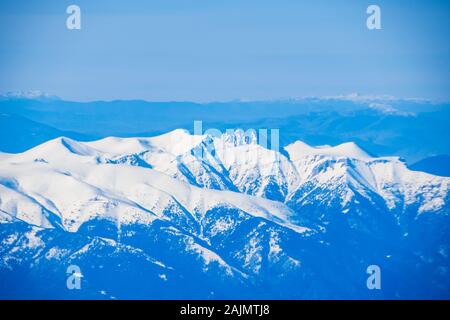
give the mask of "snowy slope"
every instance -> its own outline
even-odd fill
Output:
[[[247,135],[242,131],[228,132],[221,136],[193,135],[183,130],[176,130],[160,136],[148,138],[109,138],[83,143],[62,136],[19,154],[0,154],[0,278],[10,279],[15,271],[34,267],[37,273],[53,267],[56,273],[63,272],[64,264],[74,262],[86,266],[101,260],[103,265],[114,261],[110,276],[132,272],[141,275],[158,290],[142,292],[143,297],[158,297],[160,291],[173,298],[177,288],[198,284],[200,290],[184,297],[214,297],[213,291],[221,297],[274,297],[274,291],[280,297],[352,297],[359,289],[359,276],[353,271],[378,259],[394,270],[405,270],[404,261],[414,261],[414,273],[430,262],[438,270],[447,269],[449,200],[448,192],[450,179],[410,170],[398,157],[373,157],[353,143],[330,146],[313,147],[299,141],[287,146],[285,152],[269,149],[257,143],[256,135]],[[107,287],[94,281],[94,296],[100,292],[123,292],[123,287]],[[443,288],[448,288],[444,270],[432,280],[444,282]],[[125,281],[126,293],[123,297],[137,297]],[[163,289],[168,278],[175,291]],[[335,280],[334,272],[342,273],[342,278]],[[91,277],[102,279],[103,275],[95,273]],[[364,246],[376,247],[368,253]],[[138,277],[131,285],[139,287]],[[323,267],[324,260],[333,271]],[[126,259],[131,264],[121,265]]]
[[[314,147],[298,141],[286,147],[287,158],[283,153],[265,148],[256,142],[256,136],[245,135],[243,131],[228,132],[220,137],[212,137],[204,135],[190,135],[186,130],[176,130],[160,136],[148,138],[108,138],[92,142],[82,143],[66,138],[54,139],[17,156],[5,155],[5,163],[24,163],[37,162],[46,163],[58,170],[66,170],[70,172],[81,164],[127,164],[133,166],[153,169],[150,174],[155,171],[164,173],[176,179],[201,188],[235,191],[282,202],[291,203],[307,196],[307,191],[312,187],[331,191],[340,189],[340,193],[335,194],[344,206],[352,199],[355,192],[370,200],[374,195],[382,198],[388,208],[393,210],[412,205],[419,204],[419,213],[438,210],[443,207],[448,193],[449,179],[409,170],[404,163],[397,157],[374,158],[353,143],[346,143],[333,147],[328,146]]]
[[[203,188],[235,191],[282,202],[291,203],[293,198],[305,197],[305,190],[312,186],[330,191],[340,189],[339,197],[343,206],[351,200],[355,191],[368,199],[374,195],[382,198],[389,209],[395,209],[420,203],[419,213],[427,211],[436,211],[443,207],[448,193],[449,179],[409,170],[403,162],[396,157],[374,158],[353,143],[346,143],[333,147],[326,146],[313,147],[298,141],[286,147],[288,159],[283,153],[265,148],[258,144],[255,136],[245,136],[242,131],[228,132],[221,137],[199,136],[191,135],[185,130],[176,130],[160,136],[149,138],[108,138],[92,142],[82,143],[65,138],[53,140],[10,159],[9,162],[21,162],[39,161],[54,164],[70,163],[74,164],[84,163],[97,164],[104,163],[125,164],[152,169],[192,185]]]
[[[233,192],[202,189],[177,180],[151,169],[118,164],[106,164],[97,161],[100,153],[96,150],[82,144],[64,138],[54,140],[23,153],[2,161],[0,168],[1,186],[5,191],[1,204],[3,211],[17,217],[17,211],[7,208],[21,206],[25,194],[28,201],[36,206],[35,215],[28,219],[20,219],[30,223],[43,220],[44,214],[50,212],[58,218],[67,230],[76,231],[82,223],[99,216],[115,220],[119,223],[130,223],[134,222],[149,223],[156,218],[164,218],[164,212],[167,207],[177,207],[177,210],[186,211],[196,219],[202,216],[210,209],[221,206],[232,207],[256,216],[287,224],[292,212],[282,204]],[[40,226],[44,224],[33,223]]]
[[[301,141],[297,141],[285,147],[288,152],[290,156],[291,160],[295,161],[303,157],[310,156],[318,155],[332,157],[344,157],[358,159],[369,159],[370,157],[368,154],[354,143],[352,142],[344,143],[340,145],[332,147],[328,146],[312,147]]]

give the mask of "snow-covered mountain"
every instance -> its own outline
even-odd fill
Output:
[[[11,91],[0,95],[0,99],[34,99],[53,100],[60,99],[56,96],[46,93],[39,90],[30,90],[26,91]]]
[[[0,154],[0,276],[6,288],[15,287],[13,291],[0,290],[2,296],[23,296],[26,289],[29,297],[67,296],[101,298],[231,298],[315,298],[408,297],[425,293],[410,287],[429,288],[427,296],[447,297],[450,287],[448,276],[449,258],[449,179],[411,170],[397,157],[375,158],[351,142],[335,146],[313,147],[298,141],[281,150],[271,150],[258,143],[256,134],[238,130],[215,137],[208,135],[192,135],[183,130],[176,130],[160,136],[148,138],[107,138],[90,142],[80,142],[67,138],[51,140],[20,154]],[[369,291],[365,286],[365,268],[372,264],[383,266],[385,286],[382,292]],[[71,264],[79,265],[83,271],[84,291],[70,291],[65,287],[66,269]],[[422,272],[421,280],[412,279]],[[52,281],[53,286],[45,286],[44,282]]]

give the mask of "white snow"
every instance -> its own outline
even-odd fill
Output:
[[[94,143],[86,144],[63,138],[50,141],[28,151],[0,161],[0,209],[15,217],[32,224],[44,227],[51,227],[44,213],[58,216],[66,230],[74,232],[85,222],[97,217],[114,221],[118,224],[137,223],[150,224],[154,219],[165,218],[164,212],[167,207],[180,212],[188,211],[192,216],[203,215],[209,210],[218,207],[230,207],[239,209],[252,215],[272,220],[292,228],[297,231],[304,232],[302,228],[292,225],[289,221],[292,211],[282,204],[234,192],[203,189],[175,179],[163,173],[147,168],[118,164],[106,164],[92,161],[92,157],[103,156],[98,149],[93,148]],[[159,146],[179,153],[181,146],[174,148],[160,137],[151,139],[158,142]],[[182,137],[188,137],[186,132],[176,131],[169,135],[169,140]],[[49,159],[48,163],[33,161],[36,157]]]
[[[301,141],[297,141],[293,143],[285,147],[285,148],[289,155],[291,160],[294,161],[306,156],[310,156],[319,155],[331,157],[343,157],[347,158],[362,159],[364,160],[372,158],[368,154],[353,142],[349,142],[341,144],[337,146],[331,147],[327,146],[317,147],[313,147]]]
[[[315,190],[328,190],[340,197],[344,214],[346,204],[352,201],[356,191],[370,200],[371,194],[379,194],[390,208],[406,205],[419,204],[419,213],[436,211],[443,207],[448,193],[450,179],[409,170],[404,163],[395,157],[374,158],[370,156],[355,144],[350,142],[335,146],[313,147],[298,141],[286,147],[289,158],[277,151],[267,149],[256,143],[256,137],[240,131],[228,132],[219,138],[205,135],[190,135],[186,130],[175,130],[161,136],[146,138],[117,138],[111,137],[91,142],[80,142],[63,137],[52,140],[19,154],[0,154],[0,221],[7,222],[14,218],[45,228],[54,227],[47,217],[54,215],[59,218],[63,226],[69,231],[76,231],[85,222],[95,218],[107,219],[115,222],[119,228],[123,224],[135,223],[150,224],[156,219],[170,219],[165,215],[166,209],[181,215],[188,214],[195,219],[201,219],[208,210],[219,207],[235,208],[255,216],[271,220],[299,232],[308,230],[291,222],[294,213],[282,203],[298,195],[298,201],[312,201],[306,197]],[[134,155],[152,168],[136,165],[130,162],[112,164],[108,160]],[[279,187],[281,202],[265,200],[266,192]],[[316,200],[324,202],[329,201],[329,196],[319,193]],[[303,194],[297,194],[304,186],[314,186]],[[227,226],[218,224],[217,228]]]

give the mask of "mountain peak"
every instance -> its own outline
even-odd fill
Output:
[[[136,154],[150,150],[155,149],[171,153],[172,154],[181,154],[186,152],[200,143],[205,139],[205,136],[197,135],[191,135],[188,130],[181,129],[177,129],[158,136],[148,137],[134,137],[130,138],[108,137],[100,140],[84,143],[84,144],[102,152],[110,154]]]
[[[162,137],[169,137],[174,139],[179,138],[183,138],[191,135],[189,131],[185,129],[182,129],[178,128],[161,135],[159,136]]]
[[[98,152],[85,144],[71,139],[66,137],[59,137],[55,139],[50,140],[27,151],[21,154],[20,155],[20,159],[25,161],[34,160],[45,160],[50,157],[55,160],[61,160],[63,161],[68,160],[67,155],[87,156],[91,156],[98,155]]]
[[[348,142],[335,146],[323,146],[313,147],[301,141],[297,141],[285,147],[285,149],[288,153],[292,161],[294,161],[306,156],[319,155],[334,157],[342,157],[353,158],[363,160],[371,159],[371,156],[361,148],[354,142]]]
[[[51,95],[42,91],[38,90],[29,90],[27,91],[13,91],[5,92],[7,93],[1,95],[2,98],[7,99],[28,99],[47,100],[56,100],[60,99],[57,96]]]

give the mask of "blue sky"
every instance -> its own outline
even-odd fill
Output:
[[[0,2],[0,92],[39,89],[66,99],[82,101],[104,99],[186,100],[201,101],[243,99],[267,99],[309,96],[327,96],[358,92],[362,94],[384,94],[402,97],[420,97],[450,101],[450,1],[400,0],[379,1],[345,0],[338,1],[320,0],[309,1],[265,0],[180,0],[116,1],[108,0],[34,1],[17,0]],[[366,28],[366,9],[369,4],[378,4],[382,11],[382,30],[371,31]],[[66,30],[66,7],[71,4],[80,5],[82,14],[82,30]]]

